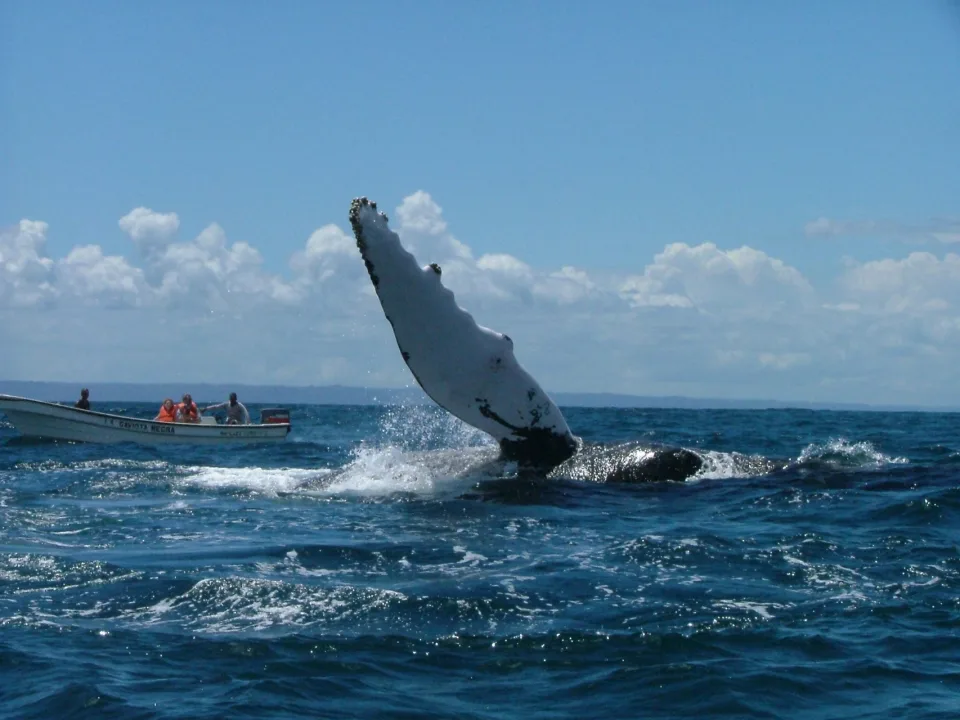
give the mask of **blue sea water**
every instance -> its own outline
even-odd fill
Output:
[[[789,411],[566,409],[571,427],[589,442],[651,441],[694,448],[708,460],[704,472],[688,482],[628,486],[566,481],[528,482],[485,464],[496,452],[485,437],[433,408],[302,406],[291,409],[295,429],[285,445],[228,449],[84,445],[25,441],[0,420],[0,716],[15,718],[594,718],[957,718],[960,710],[960,415]],[[154,406],[101,404],[97,409],[148,417]]]

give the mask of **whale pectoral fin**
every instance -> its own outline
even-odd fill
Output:
[[[501,371],[505,367],[503,355],[498,354],[491,356],[489,364],[489,368],[493,374]]]
[[[478,404],[478,410],[481,415],[495,422],[499,425],[518,434],[522,434],[525,429],[521,426],[516,426],[509,423],[508,421],[501,417],[491,408],[489,400],[485,398],[478,397],[474,399]]]
[[[478,325],[471,314],[457,305],[453,292],[443,285],[439,263],[421,266],[403,246],[398,235],[389,228],[386,217],[367,198],[356,198],[351,205],[349,219],[363,260],[407,366],[428,396],[455,416],[494,437],[509,454],[544,464],[555,464],[573,452],[574,438],[561,412],[515,359],[512,338]]]

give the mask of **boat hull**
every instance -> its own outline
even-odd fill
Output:
[[[179,444],[232,445],[255,443],[279,443],[284,441],[291,428],[289,423],[257,425],[230,425],[167,423],[83,410],[62,405],[0,394],[0,410],[24,437],[108,444],[129,442],[153,445]]]

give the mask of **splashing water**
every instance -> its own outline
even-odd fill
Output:
[[[267,715],[274,717],[586,717],[681,716],[797,718],[848,717],[950,718],[958,704],[955,628],[960,627],[960,571],[956,531],[960,518],[960,446],[955,415],[762,411],[564,410],[572,428],[594,443],[651,442],[691,448],[706,462],[694,481],[627,486],[521,478],[486,437],[433,408],[330,407],[293,407],[294,433],[277,447],[160,449],[13,442],[14,430],[0,426],[0,657],[0,715],[21,718],[73,717],[202,718]],[[128,414],[154,410],[129,405]]]

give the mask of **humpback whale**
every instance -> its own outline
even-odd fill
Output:
[[[468,312],[457,305],[453,292],[442,285],[442,269],[435,262],[421,267],[413,255],[404,248],[398,235],[389,228],[387,216],[365,197],[353,199],[348,215],[358,248],[385,315],[392,327],[402,358],[420,386],[431,399],[453,415],[495,438],[505,459],[548,476],[560,474],[577,479],[601,479],[633,482],[660,479],[681,480],[695,473],[703,464],[699,456],[689,450],[643,448],[633,445],[612,448],[588,447],[572,433],[560,409],[515,358],[512,338],[478,324]]]

